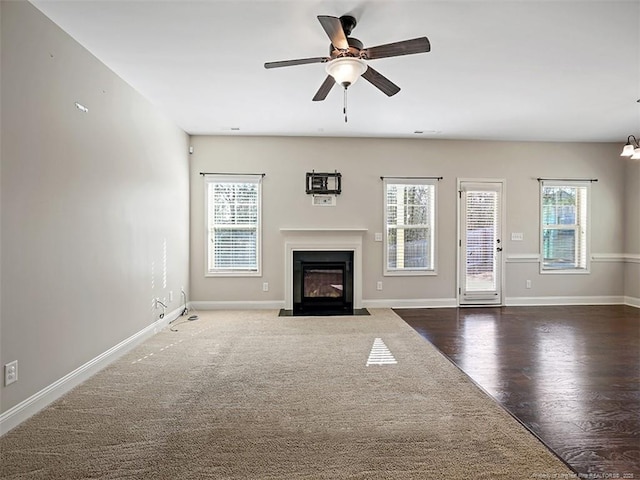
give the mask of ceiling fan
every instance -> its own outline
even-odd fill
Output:
[[[266,69],[315,63],[327,63],[326,70],[328,74],[312,101],[321,101],[325,99],[336,82],[344,88],[345,96],[345,122],[346,120],[346,90],[351,85],[361,76],[388,96],[392,96],[401,91],[399,87],[366,63],[367,60],[430,52],[430,43],[427,37],[423,37],[365,48],[360,40],[349,36],[357,23],[355,18],[350,15],[345,15],[339,18],[331,16],[322,15],[317,17],[321,25],[331,40],[329,51],[329,56],[270,62],[263,64]]]

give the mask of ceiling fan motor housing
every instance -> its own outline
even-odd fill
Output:
[[[349,36],[357,24],[356,20],[353,16],[349,15],[344,15],[340,17],[340,22],[342,26],[342,28],[345,34],[345,36]]]
[[[363,43],[359,40],[355,38],[351,37],[347,37],[347,41],[349,45],[348,50],[344,51],[337,48],[331,43],[329,49],[329,54],[332,59],[344,56],[356,57],[360,57],[360,51],[364,48]]]
[[[346,51],[338,49],[331,43],[329,49],[329,54],[332,59],[340,57],[360,57],[360,52],[364,47],[363,43],[358,39],[349,37],[353,29],[357,23],[355,17],[348,15],[343,15],[339,19],[348,43],[349,47]]]

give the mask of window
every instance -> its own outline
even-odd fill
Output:
[[[385,178],[384,182],[385,202],[385,262],[384,271],[385,275],[406,275],[435,274],[435,214],[436,180],[403,179]]]
[[[223,175],[205,175],[207,234],[207,275],[260,275],[261,201],[261,175],[251,175],[229,176]]]
[[[589,273],[588,219],[588,207],[590,182],[569,182],[541,181],[541,272],[556,272]]]

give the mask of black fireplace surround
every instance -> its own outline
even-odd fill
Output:
[[[353,251],[293,251],[293,315],[353,315]]]

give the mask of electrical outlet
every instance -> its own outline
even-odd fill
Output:
[[[7,386],[18,381],[18,362],[19,361],[15,360],[7,364],[5,364],[4,368],[5,378],[4,385]]]
[[[532,284],[531,280],[526,280],[526,288],[529,289],[531,288]]]
[[[383,281],[378,281],[376,287],[378,291],[381,291],[383,289],[382,282]]]
[[[169,301],[172,302],[173,302],[173,291],[169,291]]]
[[[268,292],[269,290],[269,284],[268,282],[264,282],[262,286],[263,293],[264,292]]]

